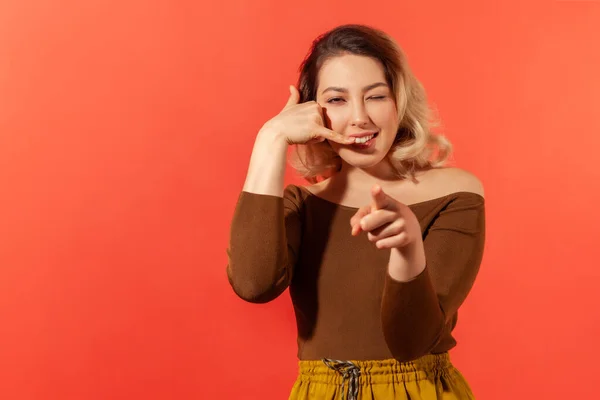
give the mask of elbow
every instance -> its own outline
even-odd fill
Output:
[[[419,334],[414,334],[417,332],[407,332],[403,335],[398,335],[397,331],[392,334],[388,332],[384,334],[385,339],[389,349],[393,357],[400,362],[408,362],[413,361],[426,355],[431,353],[433,349],[437,346],[441,337],[441,331],[437,330],[432,330],[429,335],[423,331]]]
[[[241,299],[250,303],[261,304],[271,301],[278,297],[285,289],[288,283],[287,275],[284,273],[280,279],[267,279],[268,275],[258,276],[254,274],[234,274],[229,266],[227,272],[229,283],[235,294]]]
[[[249,248],[244,252],[227,250],[228,256],[228,261],[226,269],[228,280],[235,294],[240,298],[251,303],[266,303],[275,299],[285,290],[291,281],[292,270],[287,261],[287,253],[283,251],[262,251],[258,248]]]
[[[393,358],[402,363],[410,362],[418,359],[424,356],[429,353],[427,351],[407,348],[406,349],[396,350],[392,351]]]
[[[275,299],[277,296],[272,289],[256,282],[250,281],[242,283],[243,282],[235,282],[230,280],[231,287],[236,295],[243,300],[250,303],[259,304],[263,304]]]
[[[393,346],[388,346],[392,354],[393,358],[402,363],[409,362],[416,360],[426,355],[431,353],[431,350],[436,346],[426,346],[420,345],[418,346],[399,346],[391,347]]]

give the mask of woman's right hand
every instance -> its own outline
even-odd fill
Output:
[[[313,101],[298,104],[300,96],[298,91],[294,86],[290,86],[290,96],[285,106],[280,113],[264,124],[263,130],[273,131],[283,136],[288,144],[308,144],[321,142],[325,140],[330,140],[342,144],[350,144],[354,142],[354,139],[346,137],[325,127],[324,122],[323,110],[317,102]]]

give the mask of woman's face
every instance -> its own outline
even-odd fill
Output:
[[[355,144],[346,145],[330,142],[332,147],[346,163],[359,168],[370,168],[380,163],[388,153],[394,141],[398,127],[398,115],[394,95],[386,82],[384,71],[379,61],[368,57],[348,54],[331,58],[324,63],[319,72],[316,100],[324,110],[324,114],[327,127],[345,136],[357,137]]]

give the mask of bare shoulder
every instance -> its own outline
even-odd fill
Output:
[[[437,195],[442,196],[459,192],[469,192],[477,194],[484,197],[484,191],[483,184],[477,176],[470,172],[464,169],[453,167],[446,167],[433,169],[424,174],[422,180],[430,189],[435,191]]]
[[[319,195],[320,194],[327,188],[328,180],[324,180],[317,183],[315,183],[303,186],[304,189],[311,193],[315,195]]]

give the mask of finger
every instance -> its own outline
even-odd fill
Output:
[[[321,143],[325,141],[325,139],[320,137],[318,137],[314,139],[309,140],[311,141],[306,142],[306,144],[317,144]]]
[[[397,213],[391,210],[376,210],[371,212],[366,216],[362,218],[360,222],[360,226],[363,231],[368,232],[383,226],[383,225],[391,223],[398,219]]]
[[[354,139],[349,137],[346,137],[325,127],[322,127],[318,129],[316,133],[320,136],[328,140],[334,141],[334,142],[347,145],[348,144],[354,143]]]
[[[366,206],[360,208],[350,220],[351,230],[352,235],[354,236],[358,235],[361,231],[360,222],[362,218],[369,214],[370,210],[370,207]]]
[[[321,143],[325,141],[325,138],[324,138],[320,136],[317,136],[307,141],[305,144],[316,144]]]
[[[366,206],[362,206],[364,207],[359,208],[355,214],[351,217],[350,222],[351,226],[353,226],[357,224],[359,224],[363,217],[364,217],[370,213],[370,207]]]
[[[300,94],[296,87],[290,84],[289,88],[290,92],[290,96],[288,99],[286,104],[283,109],[286,109],[294,105],[298,104],[300,98]]]
[[[397,235],[405,231],[405,221],[402,219],[398,219],[394,221],[372,230],[368,234],[368,240],[375,242],[390,237]]]
[[[375,244],[378,249],[383,249],[400,248],[406,246],[409,242],[409,238],[407,233],[404,231],[399,234],[394,236],[385,238],[378,241]]]
[[[390,202],[388,197],[380,186],[376,184],[373,187],[371,191],[372,197],[373,198],[372,207],[375,209],[383,209],[389,206]]]

